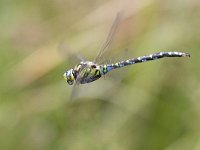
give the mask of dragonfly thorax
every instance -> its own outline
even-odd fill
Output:
[[[81,62],[74,67],[74,69],[71,69],[65,72],[63,76],[64,76],[64,78],[67,82],[70,85],[74,84],[74,80],[75,81],[79,84],[82,84],[89,83],[98,79],[102,76],[101,71],[101,66],[91,61],[83,61]]]

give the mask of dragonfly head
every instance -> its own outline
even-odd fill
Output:
[[[63,76],[64,78],[69,85],[73,85],[73,84],[75,80],[74,75],[74,71],[75,70],[71,69],[67,71],[63,74]]]

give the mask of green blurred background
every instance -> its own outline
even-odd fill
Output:
[[[32,1],[18,0],[0,0],[0,150],[7,150],[17,149],[22,150],[122,150],[128,149],[133,150],[200,150],[200,145],[200,16],[200,0],[194,0],[107,0],[81,0],[77,1],[69,0],[36,0]],[[113,50],[109,51],[112,58],[121,59],[123,49],[128,48],[128,52],[123,59],[161,51],[182,51],[191,53],[191,58],[168,58],[152,62],[140,64],[115,71],[107,76],[89,85],[84,85],[77,89],[79,96],[76,101],[70,103],[69,99],[72,87],[66,84],[62,76],[64,71],[68,68],[72,67],[79,61],[72,55],[78,53],[91,60],[96,56],[107,34],[110,26],[117,13],[122,10],[124,18],[115,42]]]

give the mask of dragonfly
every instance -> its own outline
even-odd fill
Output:
[[[120,16],[118,12],[118,14],[113,22],[108,35],[107,36],[106,40],[102,46],[97,56],[93,61],[81,60],[79,64],[75,65],[75,67],[64,72],[63,76],[66,82],[70,85],[74,85],[85,84],[90,83],[99,79],[103,76],[104,76],[109,72],[115,69],[121,68],[127,66],[154,60],[157,60],[162,58],[171,57],[190,57],[190,54],[186,52],[171,51],[167,52],[159,52],[152,54],[147,55],[138,57],[136,58],[132,58],[114,63],[110,63],[106,64],[99,63],[102,58],[103,60],[103,55],[109,47],[109,46],[116,31],[119,21]]]

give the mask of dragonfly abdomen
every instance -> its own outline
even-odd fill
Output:
[[[144,56],[142,56],[135,58],[129,59],[125,61],[117,62],[119,63],[111,64],[104,65],[100,68],[102,68],[101,71],[103,75],[114,69],[123,67],[134,64],[139,63],[145,62],[153,60],[155,60],[166,57],[184,57],[189,56],[190,58],[190,54],[189,53],[177,52],[159,52],[157,53]]]

